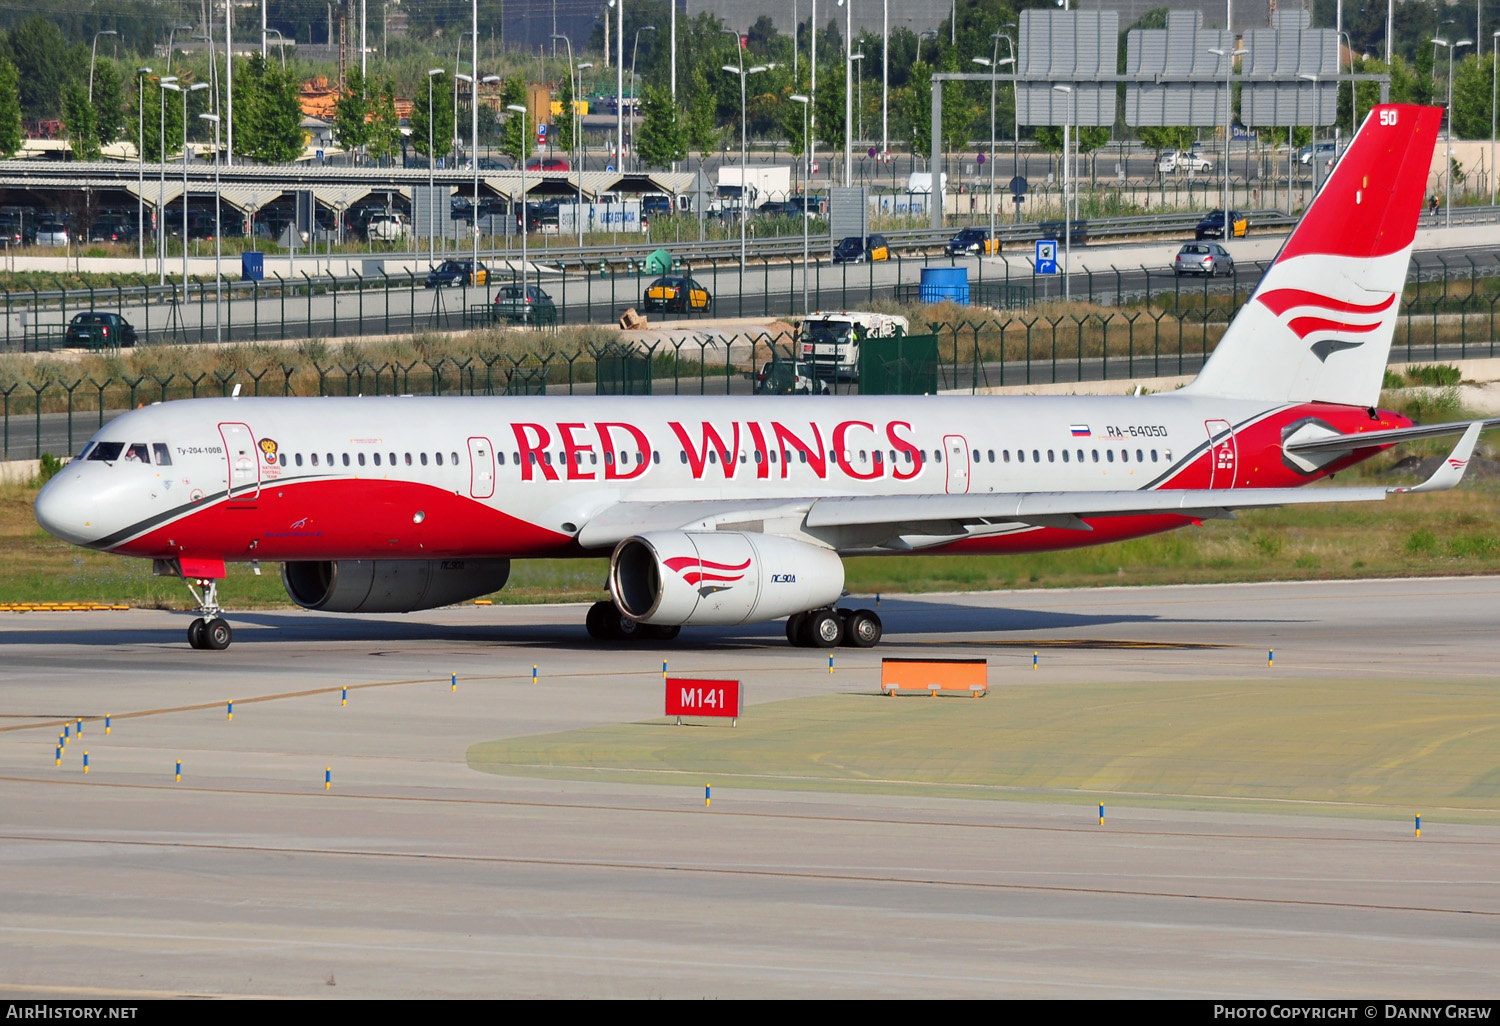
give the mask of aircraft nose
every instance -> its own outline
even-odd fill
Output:
[[[75,479],[79,472],[66,469],[52,478],[41,490],[34,503],[34,514],[39,525],[51,535],[72,544],[88,546],[100,533],[96,526],[93,505],[81,483]]]

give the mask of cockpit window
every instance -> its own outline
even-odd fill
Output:
[[[152,450],[155,460],[156,465],[161,466],[170,466],[172,463],[169,448],[165,443],[152,443]]]
[[[93,441],[88,441],[75,459],[78,460],[82,460],[87,459],[94,445]]]
[[[101,441],[94,448],[87,458],[91,460],[113,462],[119,458],[124,448],[124,443],[116,442]]]
[[[132,443],[125,449],[124,458],[127,462],[133,462],[150,463],[149,454],[145,443]]]

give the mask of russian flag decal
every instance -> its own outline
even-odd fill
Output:
[[[1075,424],[1071,426],[1071,432],[1074,437],[1091,437],[1091,431],[1088,425],[1083,425]]]

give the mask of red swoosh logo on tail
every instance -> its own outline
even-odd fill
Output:
[[[1299,289],[1284,288],[1272,290],[1256,297],[1258,301],[1278,316],[1295,307],[1308,306],[1334,312],[1371,315],[1383,312],[1393,304],[1395,297],[1394,292],[1383,302],[1365,305],[1338,300],[1316,293]]]

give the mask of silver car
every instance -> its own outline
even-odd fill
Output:
[[[35,237],[35,244],[39,246],[58,247],[66,247],[69,243],[68,231],[65,225],[57,222],[44,222],[37,225]]]
[[[1206,242],[1197,242],[1183,245],[1175,257],[1173,267],[1176,275],[1193,274],[1206,276],[1231,275],[1234,271],[1234,260],[1221,244]]]

